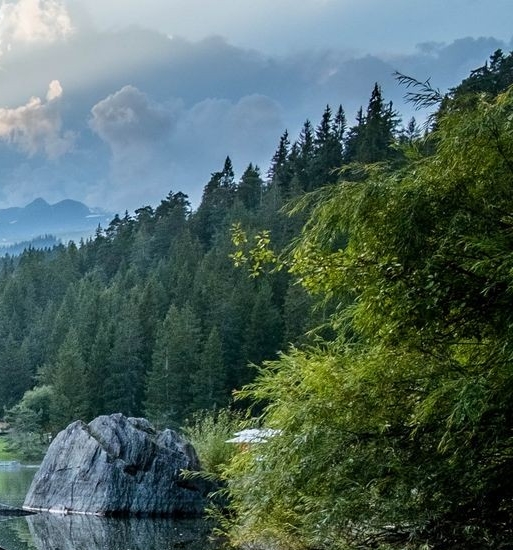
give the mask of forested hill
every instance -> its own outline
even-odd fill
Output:
[[[261,229],[270,230],[276,246],[280,248],[301,231],[302,216],[291,219],[280,211],[284,204],[296,196],[337,180],[339,166],[355,161],[400,160],[397,144],[414,138],[418,133],[413,123],[404,131],[391,105],[385,102],[376,84],[366,111],[359,111],[357,125],[348,129],[342,106],[333,112],[328,105],[316,127],[307,120],[300,135],[292,142],[285,131],[265,176],[251,163],[236,182],[229,157],[206,184],[200,206],[192,213],[186,194],[171,191],[156,208],[142,206],[133,215],[115,216],[106,229],[99,229],[92,240],[44,251],[30,249],[19,257],[3,260],[0,279],[0,406],[5,410],[16,406],[14,416],[34,425],[36,431],[54,432],[76,418],[87,420],[101,413],[120,412],[130,415],[146,415],[159,425],[180,425],[194,410],[224,407],[230,402],[232,390],[252,380],[255,370],[248,365],[277,357],[277,351],[304,340],[306,331],[319,323],[323,312],[311,313],[312,298],[284,272],[256,279],[249,278],[247,271],[235,268],[230,255],[233,251],[229,228],[237,221],[252,235]]]
[[[29,249],[18,258],[4,258],[0,275],[0,403],[26,451],[45,432],[55,432],[74,419],[115,412],[149,417],[157,426],[180,426],[196,411],[259,403],[263,425],[279,430],[280,436],[231,465],[228,476],[235,532],[244,541],[266,531],[287,548],[345,548],[344,543],[377,544],[383,534],[431,548],[477,548],[495,541],[497,549],[512,536],[512,341],[511,328],[512,168],[513,56],[498,51],[458,87],[443,95],[428,83],[400,76],[413,102],[437,107],[422,136],[413,119],[404,126],[376,83],[365,109],[359,109],[354,126],[348,126],[343,108],[326,108],[317,126],[306,121],[295,141],[284,131],[265,176],[251,163],[237,182],[230,159],[207,181],[200,206],[193,212],[185,194],[171,191],[156,208],[146,206],[113,220],[88,241],[43,251]],[[242,401],[232,405],[232,391],[251,382]],[[229,228],[238,223],[237,250],[233,246]],[[285,204],[294,205],[295,216],[284,214]],[[250,364],[267,364],[258,373]],[[235,267],[246,261],[251,269]]]
[[[291,218],[283,212],[283,206],[324,186],[333,187],[342,176],[358,184],[379,169],[382,174],[400,174],[415,159],[434,154],[437,137],[431,135],[445,109],[458,110],[479,93],[496,95],[511,83],[511,57],[496,51],[488,63],[476,71],[457,88],[440,99],[441,107],[423,136],[413,119],[404,125],[376,83],[365,108],[358,110],[355,125],[347,125],[344,109],[327,106],[316,125],[307,120],[295,140],[284,131],[266,174],[251,163],[237,181],[229,157],[205,185],[201,203],[195,212],[182,192],[170,192],[157,207],[143,206],[132,215],[117,216],[88,241],[43,251],[29,249],[19,257],[2,260],[0,278],[0,406],[20,429],[32,432],[54,432],[76,418],[88,420],[101,413],[121,412],[130,415],[146,415],[158,425],[180,426],[195,410],[218,409],[230,404],[232,391],[253,380],[256,370],[249,365],[276,358],[279,351],[309,341],[308,330],[324,325],[323,338],[337,338],[337,328],[326,324],[331,309],[340,310],[343,301],[325,300],[312,310],[317,295],[304,290],[285,269],[255,279],[234,266],[230,227],[239,222],[251,241],[262,229],[270,232],[275,249],[280,251],[300,234],[312,204]],[[348,234],[343,233],[328,241],[333,250],[344,246]]]
[[[513,56],[497,52],[458,87],[444,95],[427,82],[400,76],[416,104],[436,106],[427,135],[405,148],[396,140],[392,162],[345,168],[341,181],[307,195],[296,208],[311,208],[301,235],[277,264],[287,268],[312,292],[337,304],[328,321],[334,337],[283,353],[278,360],[268,363],[241,395],[263,405],[262,425],[277,435],[237,456],[224,471],[231,497],[232,519],[227,520],[234,541],[272,541],[277,548],[346,550],[350,548],[464,550],[513,548],[513,309]],[[273,251],[264,245],[264,252],[272,259]]]

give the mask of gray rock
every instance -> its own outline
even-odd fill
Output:
[[[138,515],[193,516],[201,515],[204,509],[207,487],[200,481],[184,481],[180,476],[182,469],[199,471],[199,462],[193,447],[182,437],[172,430],[156,431],[146,419],[127,418],[119,413],[108,416],[100,416],[87,425],[81,421],[75,422],[59,433],[50,446],[26,496],[23,508],[32,511],[48,511],[105,515]]]

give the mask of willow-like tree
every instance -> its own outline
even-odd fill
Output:
[[[340,306],[331,321],[338,338],[303,351],[296,350],[261,368],[258,380],[241,394],[266,404],[263,425],[280,430],[279,435],[237,457],[227,473],[233,506],[238,518],[234,533],[246,540],[263,536],[280,540],[284,547],[342,548],[361,545],[378,545],[388,537],[404,537],[403,544],[435,548],[500,548],[512,541],[513,491],[512,401],[513,379],[513,315],[510,302],[513,289],[513,144],[512,131],[513,93],[511,89],[496,98],[481,96],[463,105],[447,106],[437,122],[435,153],[391,175],[372,169],[365,181],[342,183],[304,199],[315,207],[288,264],[311,292],[339,300]],[[336,247],[341,235],[348,239],[345,247]],[[349,296],[353,304],[343,306]]]

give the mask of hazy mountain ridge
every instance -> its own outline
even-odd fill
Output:
[[[0,247],[7,247],[22,241],[30,241],[42,235],[50,234],[63,241],[78,240],[82,237],[93,235],[98,225],[106,226],[114,215],[97,208],[90,208],[81,202],[69,199],[63,200],[54,204],[50,204],[42,198],[38,198],[24,207],[12,207],[0,210]]]

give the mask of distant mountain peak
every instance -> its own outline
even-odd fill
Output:
[[[86,238],[94,234],[99,224],[106,227],[114,215],[99,209],[93,209],[79,201],[71,199],[65,199],[53,204],[48,203],[45,199],[38,197],[24,207],[16,207],[4,209],[0,209],[0,243],[7,246],[24,241],[30,241],[40,235],[51,234],[65,242],[72,240],[78,241],[82,238]]]
[[[34,208],[49,207],[50,206],[48,202],[44,199],[40,197],[38,197],[28,204],[27,204],[25,208],[32,209],[30,208]]]

